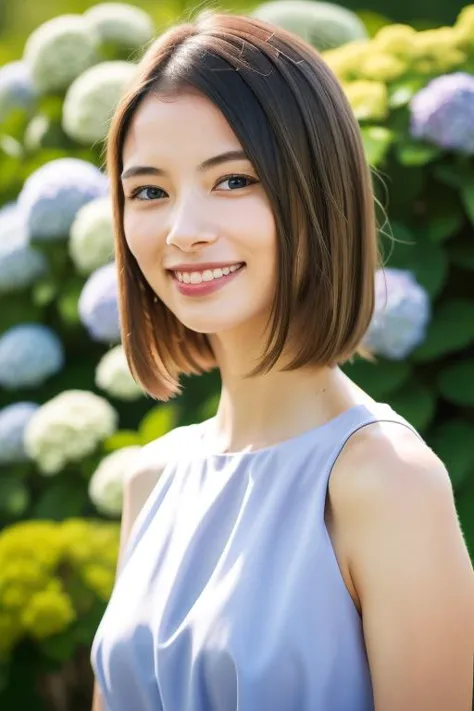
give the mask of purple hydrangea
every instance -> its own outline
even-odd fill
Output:
[[[6,465],[24,462],[29,459],[24,446],[24,432],[33,414],[39,409],[39,405],[31,402],[18,402],[5,407],[0,410],[0,465]]]
[[[93,164],[77,158],[61,158],[46,163],[29,176],[25,182],[18,200],[20,207],[25,214],[29,238],[34,241],[67,239],[73,222],[78,211],[83,205],[94,199],[108,194],[109,186],[107,177]]]
[[[0,338],[0,387],[10,390],[40,386],[49,377],[61,370],[64,364],[64,352],[61,342],[53,331],[44,325],[32,323],[16,325],[6,331]]]
[[[9,203],[0,210],[0,295],[20,290],[32,284],[47,273],[48,265],[45,255],[32,247],[29,243],[24,216],[16,203]]]
[[[95,270],[89,277],[84,286],[79,299],[78,308],[81,320],[94,340],[102,342],[115,343],[120,341],[120,328],[118,304],[118,294],[116,266],[113,262]]]
[[[456,150],[468,154],[474,154],[474,76],[462,72],[458,72],[433,79],[429,84],[414,95],[410,103],[410,126],[411,134],[414,138],[428,141],[442,148],[449,150]]]
[[[0,121],[5,120],[12,110],[19,109],[31,114],[36,106],[37,95],[32,80],[30,71],[26,63],[20,60],[11,62],[6,64],[0,68]]]
[[[375,353],[393,360],[402,360],[412,352],[425,338],[427,326],[431,316],[431,306],[429,297],[426,291],[416,280],[410,271],[393,268],[386,268],[377,271],[375,281],[376,300],[373,318],[364,339],[364,344]]]

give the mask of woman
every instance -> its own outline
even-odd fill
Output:
[[[108,164],[114,207],[123,342],[132,372],[148,393],[163,402],[178,392],[180,375],[219,368],[223,386],[216,416],[202,423],[177,429],[146,447],[125,489],[120,570],[112,597],[94,640],[92,658],[97,680],[94,708],[115,711],[419,711],[468,711],[472,697],[474,575],[456,515],[451,484],[445,467],[410,425],[387,405],[373,400],[341,372],[340,365],[362,350],[361,343],[372,316],[377,251],[373,193],[357,124],[339,85],[318,54],[297,37],[259,21],[238,16],[206,13],[194,23],[174,27],[150,46],[140,64],[136,81],[116,111],[109,135]]]

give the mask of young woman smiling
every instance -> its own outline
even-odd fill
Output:
[[[136,79],[115,113],[108,140],[108,165],[114,209],[122,336],[131,371],[150,396],[165,401],[179,392],[181,375],[219,368],[223,386],[215,418],[176,430],[145,447],[125,485],[120,563],[115,587],[93,643],[92,659],[96,680],[94,710],[126,711],[470,711],[474,648],[474,574],[457,517],[449,476],[443,464],[412,427],[387,404],[374,401],[344,374],[339,366],[358,353],[374,309],[374,273],[379,264],[372,187],[356,121],[340,86],[317,52],[295,36],[260,21],[234,15],[205,13],[195,21],[171,28],[148,48],[139,66]]]

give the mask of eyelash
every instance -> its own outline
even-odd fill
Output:
[[[149,200],[138,197],[139,193],[147,189],[152,189],[159,190],[165,193],[162,189],[155,186],[147,185],[138,188],[133,191],[128,197],[129,200],[136,200],[144,202],[150,202],[155,200]],[[249,185],[244,187],[248,187],[259,182],[256,178],[243,174],[231,174],[222,177],[217,184],[217,185],[233,178],[241,178],[245,179],[249,181]],[[225,192],[233,192],[235,191],[229,190]]]

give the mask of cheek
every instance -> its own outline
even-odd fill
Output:
[[[124,232],[127,243],[130,250],[137,260],[140,265],[148,259],[154,256],[160,251],[162,241],[156,231],[156,221],[151,216],[151,211],[147,214],[130,213],[125,212],[124,217]]]

